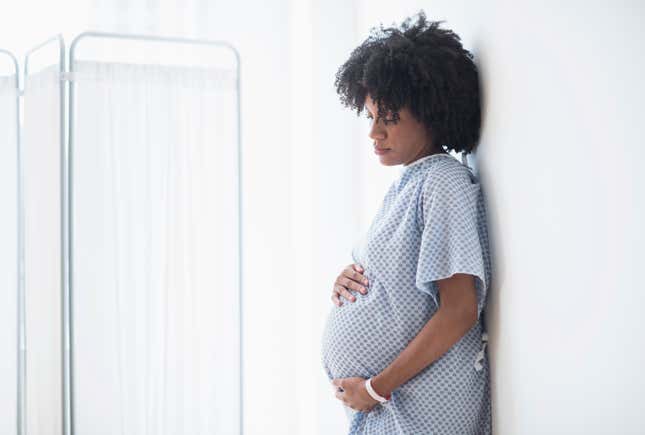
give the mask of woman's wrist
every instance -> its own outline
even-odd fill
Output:
[[[379,373],[379,374],[371,378],[371,385],[375,392],[379,395],[383,397],[387,397],[391,395],[392,391],[394,388],[389,386],[386,378],[383,373]]]

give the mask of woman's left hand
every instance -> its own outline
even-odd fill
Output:
[[[348,406],[354,410],[366,412],[370,411],[373,407],[379,403],[370,396],[365,386],[366,379],[359,377],[351,377],[349,378],[339,378],[331,380],[333,385],[334,385],[336,398],[342,401]],[[343,390],[344,391],[339,391],[339,387]]]

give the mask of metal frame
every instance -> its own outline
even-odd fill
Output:
[[[239,327],[239,346],[240,378],[239,382],[240,398],[239,404],[240,414],[239,426],[241,435],[243,431],[243,340],[243,312],[242,308],[243,288],[242,252],[243,242],[242,226],[243,222],[242,209],[241,123],[240,70],[240,56],[237,50],[228,42],[202,39],[176,38],[137,34],[127,34],[87,31],[78,35],[71,43],[69,55],[69,73],[73,75],[75,50],[78,42],[89,37],[134,40],[144,40],[154,42],[217,46],[229,49],[235,54],[236,64],[237,123],[238,153],[237,157],[238,165],[237,178],[238,201],[238,261],[239,273],[238,277],[239,293],[238,305]],[[74,85],[74,81],[69,81],[69,107],[67,179],[66,191],[67,205],[67,254],[64,258],[68,271],[66,310],[68,314],[72,314],[73,282],[73,215],[72,211],[73,203],[73,161]],[[68,363],[65,389],[69,403],[65,403],[66,407],[64,435],[74,435],[73,376],[72,364],[73,360],[73,327],[72,316],[67,317],[69,348],[65,348],[69,353]]]
[[[65,223],[67,218],[65,206],[66,158],[65,135],[65,83],[61,80],[59,86],[60,97],[59,101],[60,144],[61,222],[60,232],[61,252],[61,307],[63,323],[62,328],[62,357],[63,361],[62,370],[62,397],[63,433],[67,433],[65,415],[66,403],[70,392],[66,390],[67,380],[69,373],[67,369],[67,358],[66,349],[68,349],[67,332],[68,325],[66,321],[68,314],[66,310],[66,286],[67,278],[66,271],[67,239],[65,231],[66,227]],[[62,35],[58,34],[39,44],[26,52],[25,57],[23,77],[23,88],[19,95],[24,95],[27,82],[30,55],[53,42],[58,42],[59,52],[59,74],[63,74],[65,67],[65,45]],[[21,242],[23,249],[21,260],[23,264],[21,280],[23,297],[24,298],[24,225],[21,234]],[[25,420],[26,414],[26,408],[22,406],[20,435],[24,435],[26,428]],[[23,391],[22,401],[26,400],[26,391]],[[25,328],[24,321],[24,299],[23,301],[23,328]],[[23,383],[26,378],[26,374],[23,370]],[[25,401],[20,405],[26,405]],[[24,214],[20,219],[24,219]]]
[[[24,354],[25,350],[24,331],[24,257],[23,253],[24,247],[24,239],[22,213],[23,215],[21,164],[21,139],[20,116],[20,97],[21,93],[19,83],[19,68],[17,58],[10,52],[0,48],[0,53],[8,56],[13,61],[15,72],[16,102],[16,153],[17,175],[16,183],[17,189],[16,203],[17,221],[17,268],[16,272],[17,282],[17,312],[16,361],[17,365],[16,388],[16,401],[17,405],[16,420],[17,434],[23,435],[24,407],[24,387],[25,375]]]

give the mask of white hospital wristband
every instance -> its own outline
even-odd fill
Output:
[[[365,381],[365,385],[368,393],[374,400],[376,400],[381,403],[385,403],[389,400],[385,398],[376,393],[371,384],[371,379],[373,378],[370,378]]]

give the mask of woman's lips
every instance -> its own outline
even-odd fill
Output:
[[[391,149],[384,149],[374,148],[374,153],[378,155],[381,155],[386,153]]]

